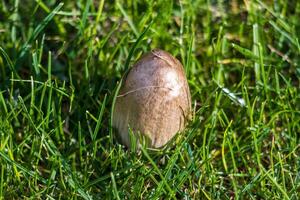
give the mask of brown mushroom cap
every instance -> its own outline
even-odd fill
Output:
[[[118,96],[116,100],[113,122],[113,126],[116,128],[121,140],[126,146],[130,147],[129,128],[136,134],[142,134],[150,140],[150,146],[157,148],[166,144],[177,132],[182,130],[185,126],[187,117],[190,113],[191,109],[191,99],[188,85],[183,67],[179,61],[167,52],[160,50],[154,50],[144,55],[132,68],[124,79]]]

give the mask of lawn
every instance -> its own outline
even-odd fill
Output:
[[[298,199],[300,195],[300,43],[300,1],[268,0],[264,1],[254,0],[156,0],[117,0],[113,1],[103,0],[46,1],[40,0],[0,0],[0,199],[292,199]],[[112,127],[113,109],[122,76],[142,54],[156,48],[162,49],[169,52],[183,63],[191,92],[193,115],[186,129],[180,133],[169,143],[161,149],[151,149],[129,150],[118,142],[115,131]]]

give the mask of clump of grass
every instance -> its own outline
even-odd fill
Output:
[[[112,3],[105,1],[68,1],[63,4],[55,1],[16,1],[12,3],[1,1],[0,10],[0,199],[30,198],[35,199],[158,199],[184,199],[297,199],[300,191],[299,165],[300,145],[299,135],[300,131],[300,68],[299,21],[300,3],[296,1],[230,1],[165,1],[119,1]],[[143,148],[140,152],[128,151],[116,141],[111,125],[112,111],[121,76],[142,53],[153,48],[160,48],[170,52],[184,64],[192,94],[194,116],[187,129],[176,137],[173,142],[164,148],[154,151]]]

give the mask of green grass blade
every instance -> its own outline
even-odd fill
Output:
[[[20,66],[20,60],[24,57],[25,53],[29,50],[30,46],[30,45],[38,36],[45,28],[47,25],[53,18],[62,7],[65,4],[61,3],[46,17],[45,17],[43,21],[35,28],[33,32],[29,38],[22,47],[18,55],[18,57],[16,61],[16,64],[17,70]]]

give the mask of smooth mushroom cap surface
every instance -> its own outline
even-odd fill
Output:
[[[167,52],[160,50],[154,50],[141,57],[138,61],[130,70],[124,78],[119,94],[117,97],[113,117],[113,125],[117,130],[123,144],[130,147],[129,130],[129,126],[134,134],[142,134],[148,138],[151,147],[157,148],[166,144],[177,132],[182,130],[185,126],[187,118],[191,110],[191,97],[185,73],[183,67],[179,61]]]

